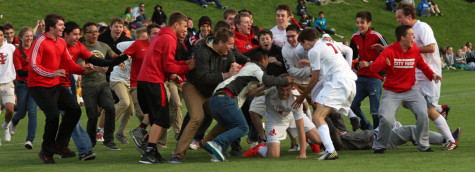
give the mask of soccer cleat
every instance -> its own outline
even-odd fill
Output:
[[[220,161],[224,161],[225,159],[225,157],[223,153],[222,154],[222,149],[220,145],[219,145],[213,141],[210,141],[206,143],[207,148],[211,150],[213,153]]]
[[[28,141],[24,144],[25,148],[30,149],[34,148],[33,147],[32,142],[30,141]]]
[[[66,146],[64,146],[56,145],[55,151],[54,154],[56,154],[60,157],[58,158],[71,158],[76,156],[76,153],[72,151]]]
[[[90,151],[83,154],[80,154],[79,156],[79,160],[81,161],[92,160],[96,158],[96,154],[94,152]]]
[[[109,150],[115,150],[113,151],[118,150],[122,150],[120,148],[116,146],[116,144],[112,141],[108,141],[110,142],[104,142],[103,145],[107,148],[111,149]]]
[[[189,145],[189,149],[192,150],[196,150],[200,149],[199,141],[194,139],[193,139],[192,143]]]
[[[11,135],[15,135],[16,131],[16,125],[10,124],[10,133]]]
[[[138,127],[128,133],[131,135],[131,136],[137,148],[137,149],[141,147],[144,139],[147,134],[147,131],[145,129]]]
[[[159,162],[154,155],[154,152],[152,151],[148,151],[150,152],[145,152],[147,153],[143,154],[139,162],[144,164],[148,164],[159,163]]]
[[[352,127],[352,130],[355,131],[360,128],[360,118],[358,117],[354,117],[350,118],[350,119]]]
[[[259,152],[258,151],[261,146],[266,146],[263,144],[259,144],[245,151],[243,155],[244,158],[251,157],[255,157],[259,156]]]
[[[175,164],[182,163],[183,163],[183,161],[179,159],[180,158],[173,156],[175,157],[173,157],[167,162]]]
[[[321,149],[319,145],[317,144],[310,144],[312,152],[315,153],[320,153],[321,151]]]
[[[129,144],[127,137],[119,135],[117,132],[115,135],[115,138],[122,144]]]
[[[429,148],[425,150],[421,150],[419,147],[418,151],[421,152],[434,152],[430,147]]]
[[[457,141],[457,144],[460,137],[461,132],[461,128],[460,127],[456,129],[452,134],[453,137],[456,143]]]
[[[319,160],[335,160],[339,158],[338,154],[335,150],[333,153],[329,153],[327,152],[318,158],[316,159]]]
[[[10,127],[8,127],[12,124],[10,123],[5,123],[5,121],[2,125],[2,127],[4,131],[4,138],[5,142],[10,142],[11,140]]]
[[[291,144],[291,146],[288,150],[288,152],[295,152],[300,150],[300,148],[298,144]]]
[[[448,119],[448,115],[450,110],[450,106],[448,105],[442,105],[442,112],[440,114],[447,120]]]
[[[55,162],[52,156],[45,156],[41,150],[38,155],[41,160],[42,160],[44,164],[54,164]]]
[[[457,140],[456,142],[450,142],[450,141],[446,143],[442,149],[443,150],[453,150],[457,148],[458,146]]]
[[[374,154],[384,154],[385,149],[375,149],[374,152]]]

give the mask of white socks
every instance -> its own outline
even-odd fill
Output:
[[[449,127],[445,119],[441,114],[437,119],[433,121],[438,129],[444,137],[446,141],[456,142],[455,141],[453,137]]]
[[[261,146],[260,148],[259,146],[258,152],[261,156],[265,158],[266,156],[267,150],[267,146]]]
[[[335,149],[332,142],[329,131],[328,125],[320,125],[322,126],[318,127],[318,131],[324,145],[327,152],[329,153],[333,153],[335,150]]]
[[[438,113],[441,113],[443,110],[442,105],[437,105],[435,108]]]

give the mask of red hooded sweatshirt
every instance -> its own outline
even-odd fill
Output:
[[[247,36],[246,36],[239,32],[238,32],[236,28],[233,32],[234,32],[235,36],[234,43],[238,50],[240,52],[243,54],[252,49],[259,47],[259,44],[254,44],[252,43],[252,39],[255,39],[255,37],[254,33],[252,29],[250,30],[250,34]],[[251,49],[247,49],[246,47],[247,45],[251,45],[252,47]]]

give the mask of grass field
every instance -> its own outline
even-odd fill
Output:
[[[450,104],[451,108],[448,123],[453,131],[456,127],[462,127],[462,133],[458,148],[453,151],[441,151],[442,146],[432,146],[435,152],[431,153],[418,153],[416,147],[411,144],[400,146],[398,150],[388,151],[383,155],[374,155],[371,150],[357,151],[339,151],[340,159],[335,161],[318,161],[313,159],[318,156],[309,150],[307,152],[308,159],[296,159],[297,152],[288,153],[289,141],[284,141],[281,146],[282,156],[278,159],[250,158],[246,159],[240,158],[229,158],[229,162],[217,163],[209,163],[209,155],[202,150],[188,151],[185,162],[181,164],[170,164],[144,165],[138,163],[140,156],[129,137],[131,144],[125,145],[118,144],[122,151],[111,151],[107,149],[100,143],[94,148],[97,158],[91,161],[81,162],[76,158],[66,159],[59,159],[55,155],[56,165],[44,165],[37,155],[40,149],[44,124],[44,116],[42,112],[38,112],[38,127],[33,150],[27,150],[23,146],[27,131],[26,130],[27,119],[22,120],[18,126],[17,134],[13,136],[12,142],[8,143],[3,142],[3,146],[0,146],[0,171],[137,171],[248,171],[287,171],[291,170],[300,171],[320,170],[325,171],[404,171],[412,170],[423,171],[470,171],[474,168],[475,156],[475,130],[472,105],[475,100],[475,81],[474,72],[462,71],[444,71],[443,75],[441,104]],[[397,118],[403,125],[415,125],[414,115],[406,109],[400,109]],[[170,138],[168,148],[159,149],[162,155],[167,159],[171,158],[176,142]],[[139,123],[134,116],[128,128],[133,130]],[[87,118],[84,111],[80,122],[85,126]],[[369,111],[367,100],[363,106],[365,112]],[[430,130],[437,131],[434,124],[430,121]],[[243,138],[242,144],[244,150],[249,148]],[[71,150],[76,151],[74,144],[71,140]],[[173,137],[171,133],[169,138]]]

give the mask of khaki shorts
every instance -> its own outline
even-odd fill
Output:
[[[14,86],[13,81],[11,81],[7,83],[0,84],[0,94],[1,98],[0,102],[3,106],[4,105],[7,103],[11,103],[15,104],[15,99]]]

